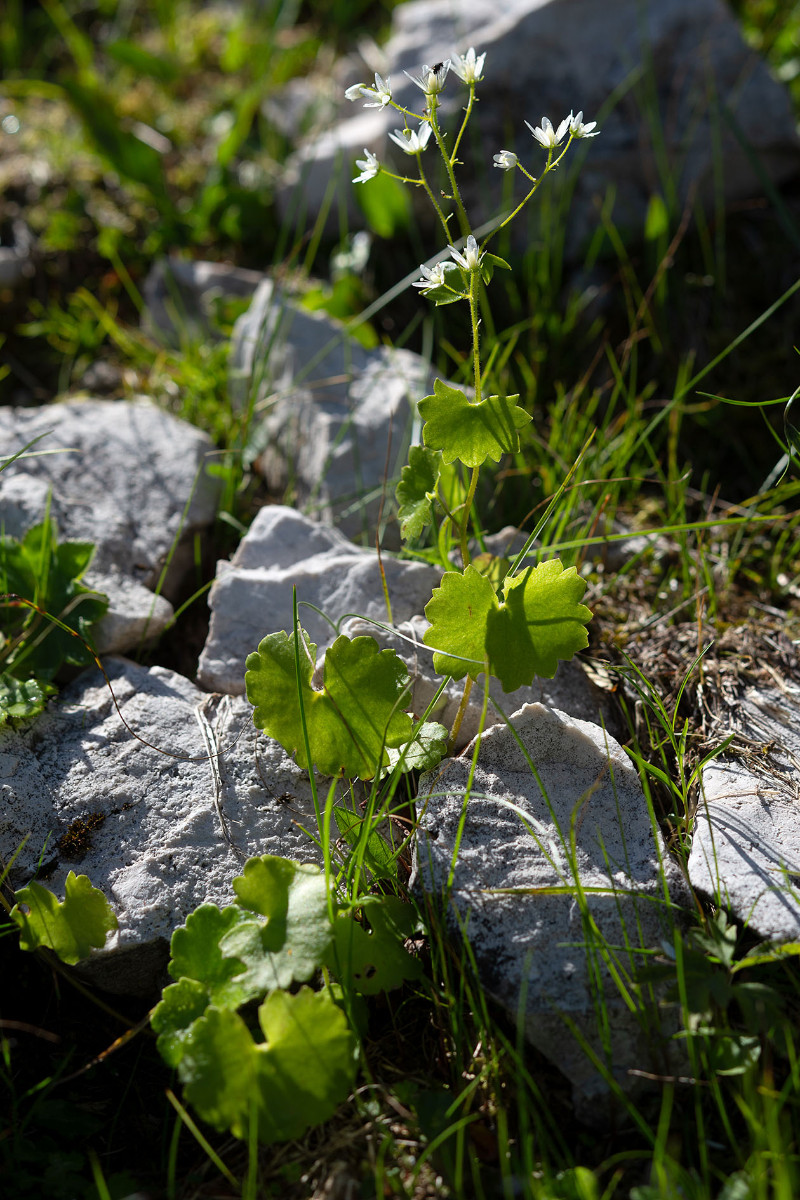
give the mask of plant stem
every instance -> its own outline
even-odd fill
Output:
[[[471,691],[473,682],[471,676],[467,675],[465,680],[464,689],[459,707],[452,725],[448,742],[448,753],[452,755],[455,747],[455,742],[459,732],[465,714]]]
[[[462,236],[467,237],[470,232],[470,226],[455,175],[453,162],[445,146],[443,136],[439,128],[436,114],[438,106],[438,100],[435,94],[431,94],[426,97],[429,105],[429,120],[447,171],[451,189],[452,197],[456,201],[458,220]]]
[[[538,179],[534,179],[522,166],[518,164],[519,168],[526,177],[533,182],[533,186],[517,207],[494,229],[487,235],[481,246],[481,250],[485,249],[492,237],[513,220],[532,197],[548,173],[557,167],[567,152],[573,139],[571,135],[569,140],[558,158],[554,162],[552,158],[553,150],[548,151],[548,159],[544,171]]]
[[[423,169],[421,157],[421,153],[417,152],[417,157],[420,181],[426,192],[442,225],[446,239],[449,239],[451,235],[447,225],[447,220],[428,182]]]
[[[450,161],[454,167],[456,163],[458,149],[471,115],[475,99],[475,82],[470,85],[470,92],[468,104],[465,111],[465,115],[454,145]]]

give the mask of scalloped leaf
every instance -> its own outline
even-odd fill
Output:
[[[17,680],[7,673],[1,673],[0,678],[0,727],[9,719],[16,720],[28,719],[44,711],[47,701],[47,697],[57,690],[53,685],[34,679]]]
[[[403,747],[388,750],[389,766],[383,770],[386,776],[399,765],[403,773],[413,770],[423,772],[433,769],[447,754],[448,730],[438,722],[425,722],[418,729],[412,741]]]
[[[241,906],[267,919],[263,922],[245,918],[220,937],[221,955],[235,959],[245,966],[235,981],[253,995],[310,979],[325,959],[332,937],[325,878],[316,865],[301,863],[271,855],[247,860],[243,874],[233,880],[233,887]]]
[[[424,612],[431,623],[422,640],[437,651],[432,662],[436,671],[459,679],[468,674],[475,680],[488,663],[490,673],[498,678],[507,693],[532,682],[533,677],[553,678],[559,660],[567,660],[589,643],[585,626],[593,614],[580,601],[586,586],[574,567],[566,568],[556,558],[527,569],[503,583],[503,602],[499,601],[489,580],[469,565],[463,573],[447,572],[435,591]]]
[[[186,1097],[205,1121],[242,1139],[248,1136],[251,1112],[257,1117],[259,1140],[268,1143],[298,1138],[310,1127],[328,1120],[348,1094],[356,1073],[356,1040],[343,1013],[326,992],[315,993],[307,987],[293,995],[280,990],[270,994],[258,1010],[259,1022],[267,1042],[256,1044],[243,1020],[236,1013],[212,1008],[193,1025],[179,1069]]]
[[[362,904],[363,925],[356,921],[350,913],[339,913],[334,923],[334,946],[329,959],[329,966],[338,974],[346,988],[352,988],[366,996],[400,987],[404,981],[418,979],[421,974],[421,963],[404,949],[403,942],[413,931],[415,924],[414,908],[397,897],[387,896],[380,899],[376,897],[365,898]]]
[[[424,419],[423,440],[426,446],[434,450],[441,450],[443,462],[449,464],[458,459],[468,467],[473,468],[482,465],[488,457],[497,462],[504,453],[519,451],[519,430],[530,422],[531,416],[513,403],[519,396],[504,397],[492,396],[478,403],[470,402],[462,391],[436,379],[434,383],[434,395],[425,397],[418,404],[420,416]]]
[[[381,650],[371,637],[338,637],[325,654],[322,692],[310,685],[316,661],[316,648],[303,629],[299,672],[313,765],[324,775],[336,775],[343,771],[349,776],[369,780],[388,760],[386,750],[410,740],[412,726],[411,718],[401,710],[410,687],[406,667],[393,650]],[[294,637],[283,631],[266,636],[259,645],[258,650],[247,657],[245,681],[248,699],[254,706],[253,723],[295,756],[300,767],[308,767],[297,700]]]
[[[93,949],[104,947],[107,935],[118,927],[117,919],[102,891],[93,887],[86,875],[77,876],[70,870],[65,882],[65,899],[61,903],[54,894],[37,882],[33,882],[15,893],[16,904],[9,915],[20,928],[20,947],[31,951],[43,946],[54,951],[63,962],[73,965],[88,957]],[[20,905],[28,906],[29,912],[24,913]]]
[[[208,991],[201,982],[185,977],[164,988],[161,999],[151,1013],[151,1028],[158,1034],[157,1049],[169,1067],[175,1068],[180,1063],[191,1035],[191,1028],[195,1021],[204,1015],[209,1006]]]
[[[419,539],[423,529],[433,521],[433,507],[439,475],[440,453],[416,444],[410,448],[408,463],[403,469],[396,490],[396,498],[399,506],[398,513],[401,524],[401,538],[406,539]]]
[[[174,979],[186,978],[199,982],[205,988],[209,1003],[221,1008],[236,1008],[254,995],[235,977],[243,971],[243,964],[222,953],[219,943],[225,934],[248,919],[248,915],[234,904],[221,910],[213,904],[203,904],[188,916],[184,925],[175,928],[171,941],[171,958],[167,968]]]

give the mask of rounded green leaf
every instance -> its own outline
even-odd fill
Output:
[[[241,1017],[234,1012],[210,1007],[205,1014],[193,1023],[185,1040],[183,1055],[177,1068],[184,1086],[186,1098],[203,1120],[221,1130],[228,1129],[239,1138],[247,1136],[249,1114],[253,1106],[260,1107],[260,1097],[257,1085],[257,1055],[252,1036]]]
[[[423,637],[424,644],[444,652],[433,655],[433,666],[438,673],[460,679],[469,674],[474,680],[485,668],[486,651],[485,647],[486,631],[489,613],[498,608],[498,601],[491,582],[470,565],[463,573],[446,572],[425,608],[425,614],[431,625]]]
[[[233,1012],[211,1008],[191,1026],[178,1070],[185,1087],[185,1096],[204,1120],[220,1129],[228,1129],[238,1138],[247,1138],[251,1116],[258,1121],[258,1137],[265,1143],[299,1138],[308,1128],[329,1119],[349,1092],[355,1076],[357,1043],[343,1012],[326,992],[315,993],[307,987],[292,995],[280,989],[270,994],[259,1009],[259,1021],[267,1042],[257,1044],[242,1019]]]
[[[592,614],[580,601],[586,586],[573,566],[565,570],[559,560],[554,559],[529,568],[503,583],[504,600],[500,603],[489,580],[470,565],[462,574],[447,572],[424,612],[431,624],[424,636],[424,643],[438,651],[433,660],[436,671],[459,679],[468,674],[475,680],[488,663],[490,673],[498,678],[507,693],[530,683],[536,675],[552,679],[560,660],[567,660],[589,643],[585,626]]]
[[[435,497],[439,473],[440,454],[423,446],[415,445],[410,448],[408,463],[403,469],[396,490],[396,496],[399,508],[398,513],[401,524],[401,538],[406,539],[417,539],[433,518],[432,503]]]
[[[35,881],[15,893],[17,903],[9,915],[20,928],[20,947],[25,950],[34,950],[39,947],[46,947],[54,951],[63,962],[72,965],[88,957],[92,949],[104,947],[107,934],[118,927],[117,919],[103,893],[92,886],[86,875],[77,876],[70,870],[65,882],[65,899],[61,903],[54,894]],[[29,911],[24,914],[20,905],[26,906]]]
[[[214,905],[207,904],[201,906],[188,916],[185,925],[174,929],[171,942],[171,958],[168,968],[173,978],[180,979],[184,977],[201,983],[205,989],[207,1002],[221,1008],[236,1008],[254,995],[234,978],[243,971],[243,964],[228,956],[223,955],[220,946],[222,937],[238,924],[247,919],[247,914],[233,904],[221,910]]]
[[[312,762],[323,775],[336,775],[343,771],[350,776],[369,780],[388,761],[386,748],[401,745],[411,737],[412,721],[402,710],[409,688],[407,669],[393,650],[380,650],[373,637],[338,637],[326,653],[321,692],[310,686],[316,658],[316,648],[302,630],[303,644],[300,659],[300,681]],[[308,767],[298,702],[295,672],[294,638],[283,632],[267,636],[247,659],[245,680],[248,699],[254,704],[253,723],[294,755],[301,767]]]
[[[418,404],[419,413],[425,422],[423,429],[423,439],[426,446],[434,450],[441,450],[443,462],[449,464],[458,459],[470,468],[480,466],[488,457],[497,463],[503,453],[519,451],[519,432],[531,419],[530,415],[513,403],[517,396],[506,397],[492,396],[478,403],[471,402],[462,391],[435,379],[434,384],[434,395],[425,397]]]
[[[243,875],[233,880],[234,890],[242,906],[266,918],[265,922],[245,919],[220,938],[221,953],[245,965],[236,982],[252,995],[265,992],[276,987],[287,987],[294,981],[308,981],[324,960],[332,938],[325,879],[318,867],[268,855],[247,860]]]
[[[209,1005],[208,992],[201,982],[185,977],[164,989],[161,1000],[152,1012],[151,1026],[158,1035],[157,1047],[168,1066],[175,1068],[183,1056],[192,1024],[204,1014]]]
[[[290,1140],[300,1137],[309,1128],[330,1119],[349,1093],[357,1070],[357,1042],[341,1009],[325,991],[316,993],[305,987],[294,995],[281,990],[270,993],[259,1010],[259,1022],[266,1038],[266,1045],[258,1047],[258,1082],[261,1098],[259,1117],[259,1137],[266,1142]]]
[[[414,909],[396,897],[387,897],[363,904],[364,925],[357,922],[350,913],[339,913],[334,924],[334,945],[329,964],[341,979],[344,985],[366,995],[372,995],[401,986],[404,981],[420,978],[422,964],[404,949],[403,942],[414,927]]]

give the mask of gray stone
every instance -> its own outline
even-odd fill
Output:
[[[800,832],[797,820],[797,806],[800,789],[800,690],[751,689],[744,695],[732,723],[752,739],[754,752],[745,762],[726,757],[716,760],[703,770],[701,800],[694,822],[692,845],[688,866],[691,884],[731,910],[737,920],[759,936],[769,941],[796,941],[800,936]]]
[[[144,283],[143,294],[146,306],[142,320],[143,327],[157,340],[172,346],[179,346],[186,341],[221,336],[214,314],[215,306],[224,298],[249,298],[265,277],[261,273],[221,263],[162,257],[153,264]]]
[[[356,614],[385,622],[387,614],[376,552],[356,548],[336,530],[315,522],[286,506],[269,506],[259,512],[231,562],[220,562],[208,600],[212,614],[208,639],[199,660],[198,679],[203,687],[228,694],[243,693],[245,660],[266,634],[293,628],[292,589],[297,588],[300,621],[321,653],[338,635],[331,623]],[[420,611],[439,581],[439,572],[425,564],[398,560],[384,553],[383,564],[395,619],[403,621]],[[327,618],[305,605],[314,604]]]
[[[23,281],[31,279],[35,273],[35,244],[33,236],[27,225],[19,217],[9,222],[10,239],[4,244],[0,244],[0,289],[13,289],[20,285]]]
[[[298,506],[320,519],[337,524],[348,536],[372,543],[385,483],[389,498],[406,458],[416,401],[432,390],[432,377],[424,360],[412,352],[382,347],[367,351],[348,334],[344,326],[323,314],[304,311],[266,280],[259,288],[247,313],[236,322],[231,345],[231,393],[240,408],[254,402],[257,413],[263,413],[256,439],[262,451],[258,464],[273,491],[281,491],[291,482]]]
[[[208,695],[174,672],[111,659],[105,662],[117,701],[129,727],[149,745],[135,739],[121,722],[99,671],[87,671],[71,684],[36,722],[17,731],[0,730],[0,857],[7,863],[24,838],[28,837],[12,868],[11,886],[24,886],[39,869],[38,879],[62,898],[67,871],[85,874],[106,896],[119,919],[119,928],[83,968],[96,982],[111,990],[147,993],[158,984],[172,930],[205,900],[222,906],[234,900],[231,881],[249,855],[272,853],[306,861],[316,861],[315,846],[298,825],[316,828],[308,776],[276,743],[254,730],[250,705],[243,699]],[[83,837],[73,858],[64,839],[74,822],[100,815],[100,826]]]
[[[146,399],[132,401],[78,400],[36,408],[0,408],[0,443],[10,455],[43,434],[29,456],[18,459],[0,474],[0,522],[8,535],[18,536],[42,518],[49,502],[60,540],[93,541],[96,551],[84,579],[85,584],[109,595],[110,610],[95,632],[99,652],[123,651],[161,633],[172,616],[172,605],[190,561],[193,538],[214,520],[220,484],[204,469],[215,449],[207,435],[159,409]],[[158,597],[153,592],[169,559],[169,565]]]
[[[574,660],[559,663],[554,679],[535,678],[532,684],[506,694],[496,678],[491,677],[485,729],[504,721],[501,712],[509,716],[526,704],[537,703],[562,711],[579,720],[602,724],[612,733],[620,732],[617,713],[608,702],[606,694],[591,683],[579,662]],[[341,630],[350,637],[370,635],[384,648],[392,648],[406,663],[412,683],[410,710],[419,718],[425,713],[443,679],[433,671],[432,661],[433,651],[421,641],[430,623],[423,617],[415,616],[395,629],[383,628],[358,618],[349,621]],[[484,698],[483,675],[472,689],[454,748],[460,751],[475,737],[479,729]],[[449,730],[457,714],[464,690],[464,680],[449,682],[427,719],[438,721]]]
[[[454,858],[455,866],[446,916],[449,925],[468,936],[483,985],[514,1021],[523,1009],[525,1035],[569,1078],[580,1113],[597,1123],[601,1121],[608,1096],[606,1083],[566,1027],[571,1021],[626,1091],[632,1089],[631,1068],[653,1070],[657,1035],[650,1046],[639,1019],[628,1010],[604,963],[582,910],[584,906],[623,973],[636,971],[642,948],[655,948],[669,928],[663,877],[680,896],[680,878],[654,828],[635,768],[618,744],[598,727],[534,703],[514,714],[510,720],[536,769],[541,788],[508,726],[495,726],[484,734],[468,804],[464,804],[473,746],[421,778],[417,803],[419,830],[411,887],[442,904]],[[602,1009],[608,1014],[608,1043],[601,1044]],[[565,888],[564,894],[547,894],[549,888]],[[521,889],[509,895],[496,889]]]
[[[602,4],[594,0],[520,0],[501,6],[481,0],[417,0],[394,9],[392,32],[379,61],[356,67],[342,84],[371,83],[374,69],[390,75],[395,100],[420,113],[423,93],[403,74],[473,47],[486,54],[485,79],[479,86],[480,106],[473,120],[484,148],[483,168],[465,170],[461,176],[474,228],[500,209],[501,173],[492,171],[491,154],[502,148],[514,150],[535,175],[544,157],[523,123],[538,124],[545,113],[557,124],[568,112],[582,110],[587,121],[599,118],[602,135],[577,148],[572,160],[586,159],[574,181],[570,169],[557,171],[545,186],[563,196],[576,184],[567,233],[567,253],[576,256],[599,224],[596,203],[614,188],[613,221],[623,232],[641,233],[651,195],[664,190],[664,165],[675,187],[677,204],[682,207],[694,193],[709,207],[720,190],[725,203],[763,191],[749,156],[754,154],[766,176],[778,182],[797,172],[800,158],[790,97],[745,42],[724,0],[662,0],[644,5],[638,0]],[[392,149],[386,132],[403,124],[394,109],[368,109],[343,102],[340,118],[326,134],[301,147],[290,163],[283,204],[296,204],[299,189],[312,213],[319,210],[333,175],[342,181],[330,212],[334,223],[343,201],[357,222],[352,165],[365,146],[395,166],[406,157]],[[444,122],[458,115],[467,90],[451,73],[441,97]],[[724,105],[732,113],[748,152],[720,113]],[[520,239],[527,247],[531,233],[524,218],[517,227]],[[490,191],[486,179],[498,175]]]

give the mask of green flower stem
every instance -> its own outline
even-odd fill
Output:
[[[456,203],[459,224],[462,236],[467,237],[470,232],[470,226],[455,175],[453,162],[446,149],[443,136],[439,128],[437,117],[438,99],[434,93],[426,96],[429,105],[430,123],[447,171],[450,183],[452,196]]]
[[[480,355],[478,305],[480,282],[480,270],[473,270],[470,281],[469,301],[472,330],[474,386],[474,404],[480,404],[482,399],[482,377]],[[463,569],[469,565],[470,559],[468,544],[468,528],[470,516],[479,477],[479,467],[473,467],[468,492],[464,504],[460,535],[460,544]]]
[[[458,149],[471,115],[475,99],[475,83],[470,83],[470,92],[468,104],[465,110],[465,115],[454,145],[452,153],[450,157],[451,165],[456,166]]]
[[[447,219],[438,203],[434,194],[428,182],[422,165],[421,152],[417,152],[417,157],[419,173],[419,178],[418,185],[423,186],[443,227],[444,233],[447,239],[451,237],[447,224]]]
[[[542,175],[537,179],[518,163],[518,167],[527,178],[533,182],[533,186],[518,206],[493,230],[487,235],[481,246],[481,251],[485,249],[492,237],[513,220],[531,199],[548,172],[556,168],[568,150],[573,139],[571,135],[564,149],[556,160],[552,160],[552,148],[548,153],[548,159]]]
[[[419,187],[420,185],[420,180],[412,177],[406,177],[393,172],[389,170],[382,163],[379,172],[381,175],[385,175],[402,183],[409,184]]]
[[[413,119],[419,122],[424,122],[426,119],[424,115],[416,113],[403,107],[394,101],[390,101],[391,107],[392,107],[405,116]]]
[[[465,714],[471,691],[473,682],[471,676],[467,675],[465,679],[463,694],[450,732],[448,743],[448,752],[451,756],[454,753],[455,743]]]

